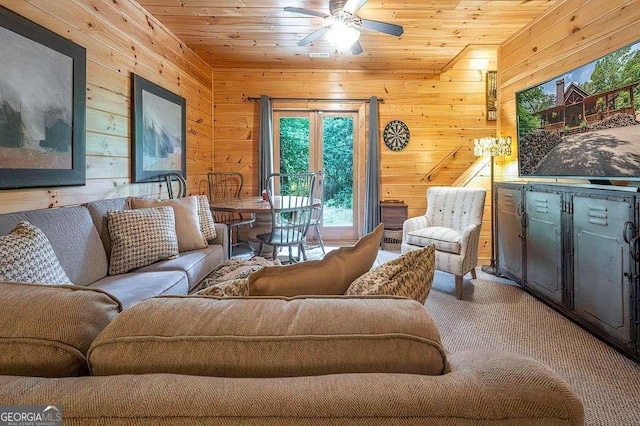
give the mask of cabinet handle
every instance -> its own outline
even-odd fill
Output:
[[[634,223],[630,221],[626,221],[624,224],[623,237],[624,241],[628,244],[630,244],[634,236],[637,235],[637,229],[634,224]]]
[[[527,226],[527,213],[525,212],[523,212],[521,216],[521,226],[524,228],[528,227]]]
[[[637,261],[640,260],[640,238],[636,236],[632,238],[630,245],[630,254],[633,260]]]

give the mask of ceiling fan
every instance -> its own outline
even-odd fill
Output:
[[[285,11],[324,18],[326,22],[324,26],[304,38],[296,43],[300,46],[307,45],[318,38],[326,34],[332,42],[340,50],[345,50],[349,49],[353,55],[358,55],[363,52],[359,39],[361,29],[369,30],[395,36],[399,36],[403,34],[403,27],[398,25],[366,19],[359,18],[356,14],[369,0],[329,0],[329,15],[318,11],[295,7],[285,7]]]

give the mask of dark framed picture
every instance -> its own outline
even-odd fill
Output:
[[[84,48],[0,6],[0,56],[2,63],[0,67],[0,189],[73,185],[84,185],[86,174],[86,136],[85,132],[86,82],[86,52]]]
[[[132,149],[132,182],[139,182],[158,181],[164,174],[174,172],[181,173],[185,178],[186,168],[186,100],[179,96],[133,73],[132,106],[133,110]]]

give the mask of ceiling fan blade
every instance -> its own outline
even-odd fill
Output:
[[[377,21],[365,19],[360,19],[361,27],[365,29],[379,32],[395,36],[399,36],[403,34],[403,27],[398,25]]]
[[[359,41],[356,41],[350,48],[351,54],[355,56],[356,55],[363,53],[363,49]]]
[[[367,0],[348,0],[344,7],[343,6],[343,11],[344,11],[351,14],[351,15],[355,15],[359,9],[360,9],[369,1]]]
[[[326,18],[330,16],[324,13],[312,10],[294,7],[285,7],[284,10],[290,12],[302,14],[319,17]]]
[[[299,46],[304,46],[310,43],[323,35],[328,31],[330,27],[329,26],[325,26],[321,28],[312,33],[296,43]]]

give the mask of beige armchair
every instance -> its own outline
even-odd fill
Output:
[[[486,193],[485,189],[451,187],[430,187],[427,192],[427,209],[425,215],[408,219],[404,222],[401,249],[401,254],[433,244],[436,250],[435,255],[435,269],[450,273],[455,275],[455,292],[458,299],[462,298],[463,275],[471,271],[472,278],[476,278],[475,269],[478,257],[478,246]]]

